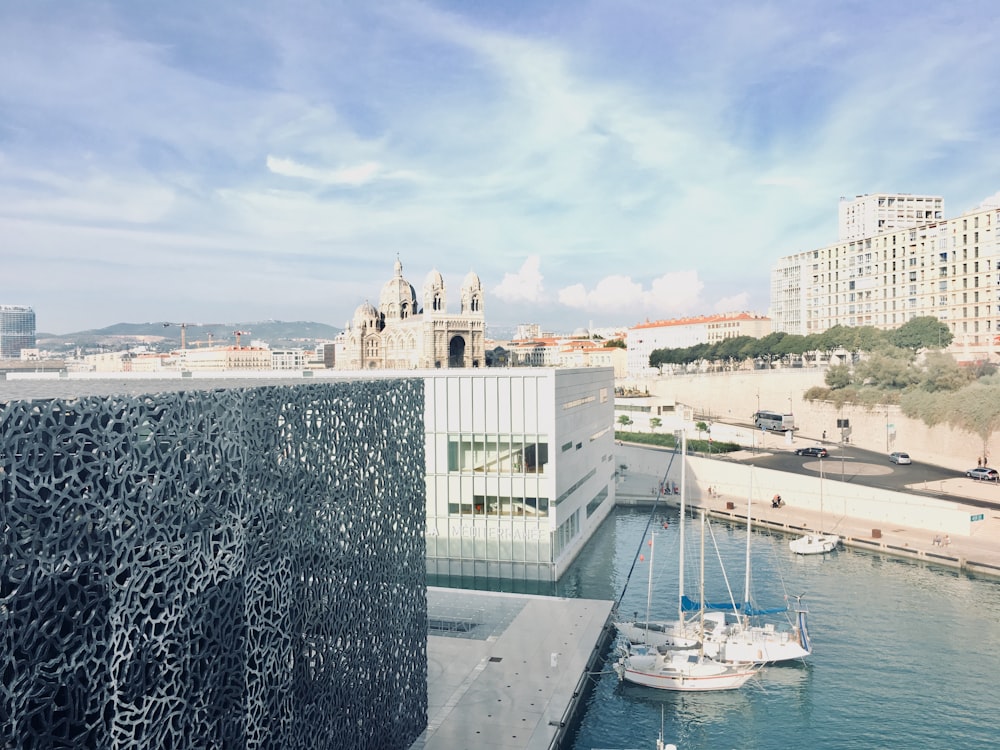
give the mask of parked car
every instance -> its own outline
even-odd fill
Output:
[[[801,456],[816,456],[822,458],[829,456],[826,448],[818,446],[810,446],[807,447],[795,449],[795,454]]]
[[[907,465],[912,463],[910,456],[904,452],[894,452],[889,455],[890,462],[899,465]]]
[[[976,467],[965,472],[966,476],[977,480],[996,481],[1000,480],[1000,472],[993,468],[985,467]]]

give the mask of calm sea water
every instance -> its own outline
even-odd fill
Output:
[[[788,537],[754,531],[751,542],[752,593],[760,607],[781,601],[785,594],[805,594],[814,652],[804,663],[768,667],[757,680],[737,691],[683,694],[620,684],[608,665],[597,681],[573,741],[573,750],[653,748],[662,720],[665,738],[682,750],[774,750],[788,748],[844,750],[880,748],[986,748],[1000,745],[1000,583],[863,551],[841,550],[831,555],[800,557],[787,550]],[[624,592],[621,612],[645,614],[648,600],[654,616],[675,617],[677,604],[678,526],[674,508],[667,531],[657,525],[652,567],[654,595],[650,601],[648,541],[627,588],[624,584],[650,517],[646,511],[619,509],[598,531],[576,563],[561,579],[558,592],[561,596],[615,600]],[[746,529],[713,522],[705,556],[706,599],[729,598],[720,570],[724,567],[737,602],[743,597]],[[686,522],[686,553],[686,592],[697,594],[700,521]]]

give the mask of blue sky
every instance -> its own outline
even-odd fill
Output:
[[[367,298],[375,303],[398,255],[418,294],[429,271],[440,270],[450,288],[449,310],[457,311],[460,281],[474,270],[486,288],[486,322],[495,327],[535,321],[556,332],[731,310],[768,311],[770,267],[783,255],[833,243],[839,197],[882,191],[943,195],[948,217],[969,210],[1000,191],[1000,21],[993,1],[888,2],[591,0],[366,2],[350,0],[114,2],[0,2],[0,255],[5,281],[2,303],[32,305],[41,332],[65,333],[127,321],[217,322],[311,319],[340,327]]]

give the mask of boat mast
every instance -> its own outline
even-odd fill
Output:
[[[681,463],[680,510],[679,533],[679,564],[678,621],[683,624],[684,620],[683,599],[684,595],[685,541],[685,520],[686,506],[685,502],[686,492],[686,433],[682,428],[681,433],[681,453],[682,459]]]
[[[820,534],[824,533],[824,494],[823,496],[824,486],[823,461],[822,457],[820,457],[820,529]]]
[[[704,507],[700,512],[701,527],[700,560],[700,568],[699,575],[700,579],[699,588],[699,654],[704,655],[704,619],[705,609],[704,588],[705,574],[704,576],[705,554],[706,517]]]
[[[653,579],[653,568],[655,548],[655,532],[651,532],[650,544],[649,567],[649,571],[647,597],[647,604],[644,630],[646,637],[644,642],[649,643],[650,607],[651,606]]]
[[[750,577],[750,550],[752,526],[751,515],[751,506],[753,491],[753,467],[751,464],[750,469],[750,477],[748,498],[747,505],[747,529],[744,594],[743,597],[744,613],[748,617],[747,613],[749,603]]]

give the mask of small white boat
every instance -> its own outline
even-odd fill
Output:
[[[789,542],[789,547],[794,553],[803,555],[828,553],[836,549],[840,542],[840,536],[832,534],[825,534],[821,532],[811,532]],[[820,461],[820,529],[823,525],[823,508],[824,500],[823,495],[824,477],[822,459]]]
[[[759,667],[749,664],[724,664],[708,657],[696,650],[678,650],[667,648],[657,648],[639,644],[626,647],[626,651],[613,667],[621,680],[652,688],[677,691],[704,691],[727,690],[740,688],[759,671]]]
[[[823,554],[828,553],[836,549],[840,542],[840,537],[832,534],[809,533],[789,542],[789,547],[794,553],[803,555],[814,554]]]

